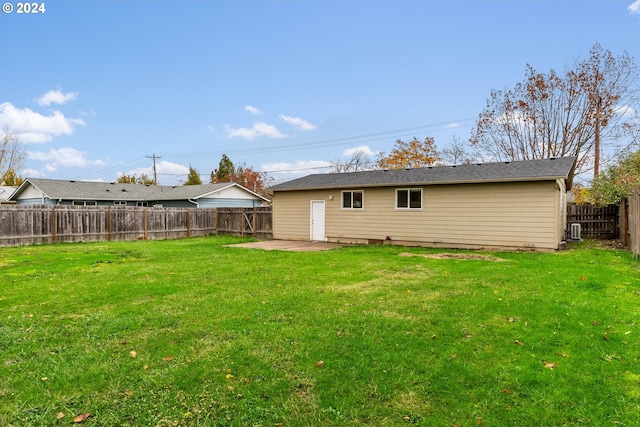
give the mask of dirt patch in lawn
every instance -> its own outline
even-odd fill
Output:
[[[420,257],[432,259],[446,259],[469,260],[479,260],[492,261],[499,262],[506,261],[508,260],[489,255],[475,254],[460,254],[450,253],[428,254],[420,254],[408,253],[404,252],[399,254],[400,256],[409,257]]]

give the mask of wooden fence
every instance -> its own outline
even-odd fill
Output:
[[[619,207],[616,205],[610,205],[602,207],[586,204],[582,205],[570,204],[567,207],[567,228],[570,230],[571,223],[579,223],[581,227],[582,236],[593,239],[616,239],[620,237],[620,222]]]
[[[83,206],[12,205],[0,206],[0,246],[16,246],[45,243],[106,241],[143,239],[148,240],[171,239],[219,234],[229,234],[241,236],[270,237],[272,232],[271,207],[243,208],[206,208],[202,209],[172,208],[151,208]]]
[[[640,256],[640,193],[636,193],[627,199],[627,203],[625,205],[627,210],[628,226],[627,237],[628,235],[628,243],[632,251],[636,256]]]

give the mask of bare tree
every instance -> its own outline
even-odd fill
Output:
[[[485,109],[479,116],[470,141],[496,160],[520,160],[567,156],[577,156],[576,173],[586,172],[593,167],[597,130],[599,130],[603,153],[612,159],[638,141],[634,137],[640,127],[637,111],[640,100],[637,65],[627,53],[617,57],[597,44],[592,48],[588,59],[578,62],[562,76],[552,70],[546,74],[535,71],[531,65],[527,66],[526,79],[510,90],[492,90]]]
[[[8,127],[4,127],[2,136],[0,138],[0,184],[5,181],[7,173],[13,173],[21,168],[26,155],[23,145],[19,142],[19,138],[12,133]]]
[[[477,148],[469,144],[466,144],[457,137],[453,136],[451,144],[448,148],[441,149],[440,152],[441,161],[445,164],[453,165],[462,164],[471,164],[480,161],[481,157],[482,157]]]
[[[337,160],[333,162],[330,171],[335,173],[358,172],[356,171],[368,170],[373,168],[373,163],[369,155],[362,149],[357,149],[359,150],[354,151],[351,157],[348,161]]]

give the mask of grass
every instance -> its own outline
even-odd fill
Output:
[[[496,252],[487,257],[467,256],[468,252],[386,246],[357,246],[322,252],[298,253],[226,247],[248,239],[214,237],[169,241],[141,241],[0,248],[0,426],[70,425],[78,414],[89,414],[82,426],[327,426],[340,425],[517,426],[640,425],[640,416],[640,265],[629,252],[597,248],[587,243],[559,253]]]

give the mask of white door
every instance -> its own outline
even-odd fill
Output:
[[[325,205],[324,201],[311,201],[311,241],[325,241]]]

